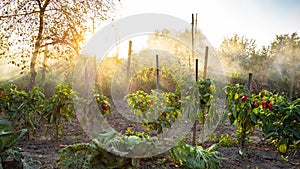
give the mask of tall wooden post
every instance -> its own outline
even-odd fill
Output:
[[[132,48],[132,41],[131,40],[129,41],[128,54],[127,69],[127,80],[129,80],[130,76],[130,66],[131,62],[130,64],[131,60]]]
[[[192,145],[195,146],[196,144],[196,131],[197,121],[197,117],[198,117],[196,113],[196,118],[193,126],[193,136]],[[195,74],[196,72],[195,79],[197,84],[198,80],[198,59],[196,59],[196,63],[195,67],[196,71]],[[199,112],[195,112],[197,113]]]
[[[194,28],[195,32],[194,30],[195,34],[194,38],[197,42],[197,37],[196,39],[197,34],[197,30],[198,18],[198,13],[196,13],[195,22],[195,30]]]
[[[206,46],[205,51],[205,57],[204,68],[204,72],[203,77],[205,80],[207,75],[207,71],[208,57],[208,52],[209,48],[210,47]]]
[[[195,19],[194,23],[195,21],[194,28],[194,50],[196,46],[197,49],[197,20],[198,16],[197,18],[198,14],[196,13]]]
[[[157,54],[156,57],[156,88],[158,91],[159,87],[159,60],[157,59],[159,59]]]
[[[191,29],[192,37],[192,59],[194,62],[194,14],[192,14],[192,31]]]
[[[249,91],[252,92],[252,84],[253,74],[251,73],[249,73],[248,86]]]
[[[205,57],[204,66],[203,79],[205,80],[207,77],[207,72],[208,56],[208,50],[209,50],[208,46],[206,46],[205,51]],[[205,117],[206,113],[205,108],[202,113],[202,123],[201,121],[202,129],[204,130],[205,121]],[[203,131],[202,139],[203,141],[204,139],[204,133]]]

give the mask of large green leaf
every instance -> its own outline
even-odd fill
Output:
[[[0,132],[3,131],[7,131],[5,132],[12,131],[13,131],[13,128],[11,124],[6,120],[1,119],[0,122]]]
[[[14,134],[13,129],[10,123],[6,120],[0,120],[0,152],[2,152],[12,147],[17,141],[21,139],[27,131],[27,129],[22,129],[15,133]]]
[[[22,129],[13,134],[13,136],[11,140],[10,139],[10,143],[8,143],[6,147],[9,148],[11,147],[25,135],[28,130],[26,129]]]
[[[252,122],[257,123],[257,119],[256,115],[252,112],[250,113],[250,117],[252,121]]]

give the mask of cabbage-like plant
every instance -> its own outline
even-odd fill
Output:
[[[217,145],[213,145],[205,151],[201,146],[192,146],[184,143],[183,139],[176,146],[169,150],[169,153],[172,159],[177,163],[189,169],[215,169],[219,168],[221,161],[220,154],[216,149],[218,148]]]
[[[0,165],[0,169],[2,169],[2,161],[6,160],[8,157],[12,157],[15,160],[19,162],[22,162],[24,158],[24,157],[20,152],[15,149],[12,148],[17,142],[19,140],[24,136],[27,131],[27,129],[22,129],[16,132],[14,132],[12,125],[6,120],[0,120],[0,157],[1,161]]]

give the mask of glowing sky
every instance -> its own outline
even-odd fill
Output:
[[[142,13],[161,13],[171,15],[186,20],[187,22],[191,22],[191,13],[198,13],[198,26],[203,32],[211,43],[216,47],[218,47],[224,38],[234,34],[243,35],[250,39],[256,39],[259,48],[263,45],[268,46],[273,39],[275,39],[275,35],[297,32],[300,33],[300,0],[122,0],[121,2],[122,6],[121,17]]]

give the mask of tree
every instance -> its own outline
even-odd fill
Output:
[[[165,29],[164,30],[158,31],[153,35],[150,35],[147,40],[147,44],[149,48],[154,49],[164,50],[175,55],[180,58],[187,63],[192,62],[191,64],[194,64],[194,61],[192,61],[192,35],[191,30],[186,29],[182,31],[177,31]],[[197,53],[196,52],[195,57],[194,59],[204,56],[205,49],[206,43],[206,39],[201,30],[199,29],[198,28],[195,34],[196,37],[195,42],[195,49]]]
[[[268,73],[273,78],[270,80],[276,81],[276,86],[272,86],[278,90],[287,92],[290,91],[290,99],[293,100],[293,90],[295,97],[300,95],[299,91],[300,87],[300,59],[300,38],[296,32],[295,33],[289,34],[276,35],[276,37],[271,44],[270,49],[270,54],[269,69]],[[291,86],[289,90],[287,86]]]
[[[34,86],[37,73],[37,65],[39,53],[43,52],[43,48],[46,46],[51,46],[53,50],[58,51],[57,55],[61,57],[67,57],[67,59],[71,59],[78,54],[84,40],[85,35],[88,30],[89,25],[91,25],[91,20],[96,21],[104,20],[112,18],[118,2],[107,0],[46,0],[25,0],[21,1],[15,0],[2,0],[0,3],[0,19],[1,31],[5,31],[5,35],[1,36],[1,40],[5,40],[6,44],[10,47],[10,51],[15,51],[6,56],[12,59],[12,63],[22,67],[22,69],[28,68],[28,60],[30,57],[30,63],[29,67],[30,71],[30,76],[29,89]]]
[[[268,78],[264,78],[268,75],[269,64],[270,58],[270,52],[269,47],[267,47],[263,46],[258,52],[258,56],[259,56],[255,62],[256,62],[256,66],[255,67],[257,68],[255,72],[257,72],[257,74],[262,85],[266,85],[267,79]],[[255,63],[252,63],[252,65],[255,65]]]
[[[253,63],[256,59],[254,58],[259,57],[256,52],[256,44],[255,40],[251,39],[247,39],[247,38],[243,36],[241,37],[236,34],[232,37],[225,38],[221,44],[219,54],[223,61],[227,64],[227,68],[233,68],[239,71],[245,72],[250,70]],[[231,72],[233,70],[230,70],[230,74]]]

